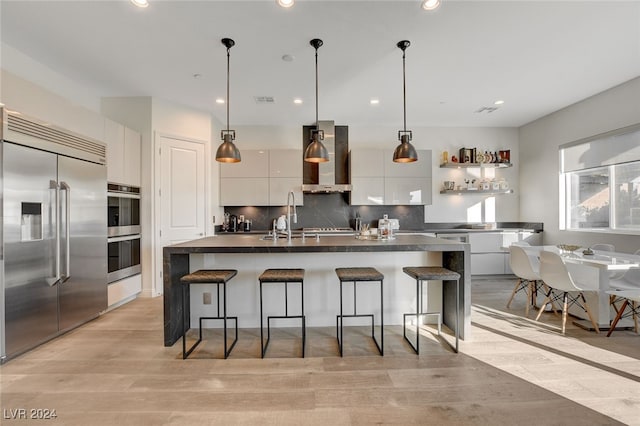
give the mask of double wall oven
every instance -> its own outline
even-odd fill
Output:
[[[108,282],[110,283],[141,273],[140,254],[141,229],[140,224],[140,188],[137,187],[108,183],[108,210],[107,214],[108,228]]]

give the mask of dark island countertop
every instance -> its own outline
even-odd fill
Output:
[[[267,234],[243,233],[228,233],[223,235],[207,237],[165,247],[165,253],[268,253],[323,252],[373,252],[396,251],[464,251],[466,245],[461,243],[418,234],[398,235],[393,240],[363,240],[357,239],[353,236],[337,235],[321,235],[317,239],[314,234],[307,236],[303,239],[301,234],[296,233],[290,241],[281,237],[276,240],[261,238]]]
[[[172,346],[182,335],[182,299],[183,291],[179,278],[190,272],[190,254],[227,253],[239,255],[269,253],[327,253],[386,252],[442,252],[442,266],[459,273],[461,277],[459,284],[460,335],[463,340],[470,337],[470,249],[469,244],[417,234],[398,235],[392,240],[361,240],[351,236],[321,235],[318,239],[314,236],[303,238],[299,234],[289,242],[286,238],[280,238],[274,241],[252,233],[236,233],[208,237],[164,247],[163,252],[164,312],[164,336],[165,346]],[[443,289],[443,322],[454,329],[455,319],[455,287],[447,285]],[[408,265],[396,265],[400,268]]]

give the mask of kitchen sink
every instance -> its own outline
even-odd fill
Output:
[[[315,234],[305,234],[297,233],[291,235],[291,239],[295,239],[310,238],[315,237]],[[267,234],[269,235],[264,235],[260,237],[260,240],[266,241],[269,240],[273,240],[273,235],[271,234]],[[288,236],[285,234],[277,234],[276,238],[279,240],[287,240]]]

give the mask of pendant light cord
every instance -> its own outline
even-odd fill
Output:
[[[227,132],[229,132],[229,89],[230,69],[230,47],[227,47],[227,97],[226,101],[227,105]]]
[[[318,48],[316,48],[315,51],[315,94],[316,100],[315,98],[316,118],[316,130],[318,130]]]
[[[403,48],[403,54],[402,58],[403,62],[403,116],[404,130],[406,133],[406,87],[405,66],[405,51]]]

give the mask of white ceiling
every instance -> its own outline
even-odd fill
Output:
[[[1,41],[103,96],[154,96],[209,111],[224,124],[226,107],[215,103],[216,97],[226,97],[226,51],[219,39],[232,37],[237,43],[231,50],[231,125],[301,125],[315,122],[314,50],[308,43],[313,38],[323,38],[324,46],[319,49],[319,119],[333,119],[339,124],[374,124],[402,126],[402,53],[395,43],[406,38],[412,42],[407,51],[407,126],[500,126],[517,127],[640,75],[640,1],[522,1],[444,0],[436,12],[421,11],[419,0],[373,1],[321,1],[299,0],[292,9],[282,9],[272,0],[250,1],[185,1],[149,0],[151,6],[140,10],[126,1],[22,1],[1,0]],[[491,107],[498,98],[506,103],[493,113],[475,113],[480,107]],[[274,96],[274,105],[255,104],[254,96]],[[286,53],[295,57],[293,63],[281,60]],[[303,105],[293,105],[295,96],[304,99]],[[371,106],[370,98],[380,99],[380,105]]]

